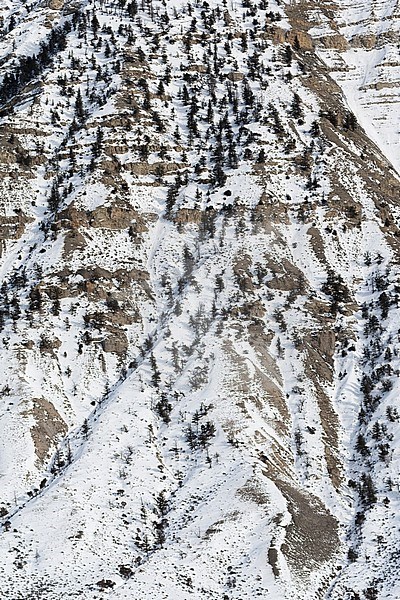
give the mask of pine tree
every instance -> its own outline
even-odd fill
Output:
[[[290,45],[286,45],[284,49],[283,56],[283,60],[287,66],[290,66],[292,62],[293,53]]]
[[[50,209],[54,214],[59,208],[61,203],[61,199],[59,191],[58,182],[59,181],[54,181],[52,186],[48,203]]]
[[[365,473],[361,476],[360,493],[362,503],[366,506],[370,506],[374,504],[377,500],[375,487],[374,486],[370,475]]]
[[[161,374],[158,368],[153,352],[151,352],[150,357],[150,363],[152,371],[151,381],[153,386],[157,388],[158,388],[161,380]]]
[[[343,122],[343,125],[344,129],[354,131],[358,125],[357,120],[355,116],[352,112],[348,111],[345,115]]]
[[[292,102],[291,104],[289,113],[293,118],[298,119],[302,117],[303,116],[303,112],[301,106],[301,100],[298,94],[294,93]]]
[[[207,421],[206,423],[201,425],[200,431],[198,437],[200,445],[204,448],[205,448],[210,439],[214,436],[215,436],[216,430],[215,425],[211,421]]]
[[[366,456],[370,454],[370,450],[366,444],[365,437],[360,433],[357,437],[356,443],[355,447],[357,452],[359,452],[362,456]]]
[[[170,414],[172,410],[172,406],[168,401],[166,394],[162,394],[160,399],[157,403],[155,408],[158,414],[167,425],[170,421]]]
[[[86,418],[83,423],[82,428],[82,432],[86,439],[88,438],[89,430],[89,428],[88,419]]]
[[[320,134],[320,128],[319,123],[315,120],[311,123],[310,134],[313,137],[318,137]]]
[[[194,432],[191,424],[189,423],[185,431],[185,439],[189,446],[190,450],[192,450],[192,451],[196,449],[198,444],[197,440],[197,436],[195,432]]]
[[[83,121],[85,117],[85,111],[84,111],[82,98],[81,91],[79,88],[78,90],[75,102],[75,111],[76,117],[79,121]]]
[[[157,495],[156,500],[156,508],[158,512],[159,515],[163,517],[167,514],[169,507],[169,503],[165,495],[165,490],[163,490]]]
[[[265,163],[267,158],[265,150],[262,148],[259,153],[257,158],[256,162],[261,164]]]
[[[132,0],[127,6],[127,10],[128,14],[131,18],[135,17],[138,11],[138,7],[137,0]]]
[[[94,13],[91,24],[94,35],[96,38],[100,25],[100,24],[96,15]]]
[[[42,305],[42,298],[40,290],[37,286],[31,289],[29,296],[30,301],[29,304],[29,310],[32,311],[41,311]]]
[[[220,187],[224,185],[226,181],[227,178],[223,170],[222,166],[220,162],[216,162],[213,169],[212,176],[213,182],[216,187]]]

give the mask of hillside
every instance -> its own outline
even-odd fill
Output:
[[[324,2],[151,0],[12,2],[3,4],[0,43],[0,316],[1,396],[0,597],[8,599],[217,600],[395,600],[399,598],[399,371],[399,106],[398,10],[394,1]]]

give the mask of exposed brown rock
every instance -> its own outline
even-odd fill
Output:
[[[283,259],[278,263],[270,259],[266,263],[268,270],[272,271],[274,275],[267,283],[267,285],[270,289],[274,289],[284,291],[296,291],[299,293],[304,293],[306,284],[305,278],[302,272],[294,265],[286,259]]]
[[[63,7],[64,1],[65,0],[50,0],[48,5],[51,10],[59,10]]]
[[[189,70],[193,72],[202,73],[206,73],[207,71],[207,67],[206,65],[198,64],[194,64],[190,66]]]
[[[278,44],[288,43],[292,46],[296,46],[303,50],[311,50],[315,47],[312,39],[310,35],[304,31],[298,30],[285,30],[278,28],[274,28],[273,41]]]
[[[15,216],[0,216],[0,254],[1,256],[2,242],[6,240],[16,240],[20,238],[23,234],[25,230],[27,224],[33,221],[33,219],[29,217],[19,210]]]
[[[236,71],[233,71],[227,75],[228,79],[233,82],[235,82],[242,81],[244,77],[244,74],[240,72]]]
[[[52,403],[44,398],[33,399],[33,404],[32,415],[35,420],[35,424],[31,429],[31,435],[34,443],[36,455],[42,463],[47,456],[50,449],[59,436],[64,436],[67,432],[67,426],[65,422],[57,411]]]
[[[115,329],[103,340],[102,345],[104,352],[110,353],[114,353],[120,356],[122,356],[126,354],[128,347],[128,340],[126,336],[122,331]]]
[[[265,232],[275,231],[274,224],[288,224],[289,220],[287,212],[287,207],[283,204],[270,198],[265,194],[263,194],[258,205],[254,208],[254,221],[257,225],[262,227]]]
[[[286,541],[282,546],[282,550],[289,563],[292,572],[300,576],[311,576],[314,570],[326,562],[330,561],[338,552],[340,545],[338,523],[334,516],[327,509],[320,499],[313,495],[295,488],[294,486],[280,480],[275,482],[286,499],[288,504],[288,509],[292,517],[292,523],[286,527]]]
[[[304,340],[304,343],[310,355],[310,364],[313,364],[323,378],[328,381],[332,380],[333,357],[335,350],[335,345],[336,337],[334,331],[327,329],[322,330],[322,331],[314,333],[309,333]]]
[[[340,51],[344,51],[351,47],[349,43],[343,35],[337,33],[335,34],[318,37],[318,44],[322,46],[327,49],[336,49]]]
[[[195,209],[179,209],[174,216],[174,220],[177,224],[181,224],[194,223],[199,224],[202,219],[202,211]]]
[[[66,259],[77,250],[83,250],[86,245],[86,241],[83,235],[77,230],[73,230],[67,232],[64,239],[64,256]]]
[[[324,243],[320,231],[315,227],[313,226],[308,229],[307,233],[310,237],[311,246],[316,256],[321,262],[323,264],[327,264],[324,247]]]
[[[74,202],[59,214],[58,227],[75,229],[79,227],[89,227],[102,228],[114,230],[122,229],[126,229],[133,225],[136,232],[148,231],[143,218],[129,203],[117,199],[109,206],[101,206],[91,211],[85,211],[76,208]]]
[[[361,34],[352,37],[350,43],[352,47],[362,47],[368,49],[372,49],[377,47],[377,36],[374,34]]]
[[[138,176],[155,175],[161,175],[169,173],[173,173],[181,169],[183,165],[181,164],[169,162],[157,162],[150,164],[146,162],[142,162],[138,163],[129,163],[125,165],[126,170],[127,169],[132,173]]]
[[[244,292],[251,292],[254,290],[254,286],[252,282],[252,278],[251,273],[248,271],[252,264],[252,260],[249,255],[245,254],[236,257],[233,265],[233,271],[236,278],[238,282],[240,289]]]
[[[260,301],[252,301],[254,302],[249,302],[242,305],[232,307],[231,311],[231,315],[235,317],[241,316],[246,318],[254,319],[263,318],[265,315],[265,309]]]
[[[319,409],[319,416],[323,432],[323,438],[325,458],[329,475],[334,486],[338,489],[342,483],[343,475],[343,469],[338,449],[339,447],[339,440],[338,433],[340,429],[340,424],[338,416],[334,409],[332,402],[326,391],[326,382],[332,382],[333,370],[332,372],[333,362],[332,358],[334,346],[334,337],[331,331],[322,332],[315,336],[307,336],[308,344],[306,348],[305,371],[306,376],[312,381],[315,391],[315,395]]]
[[[61,342],[58,338],[54,337],[50,337],[43,335],[40,341],[39,348],[41,353],[46,354],[50,354],[51,356],[55,356],[54,350],[56,350],[61,346]]]

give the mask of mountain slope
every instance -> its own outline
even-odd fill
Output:
[[[381,130],[370,140],[370,115],[349,102],[349,85],[330,70],[337,57],[315,27],[315,10],[324,16],[325,6],[269,2],[236,4],[153,2],[14,4],[4,19],[1,43],[1,180],[2,372],[1,439],[2,593],[5,598],[259,598],[397,598],[398,426],[398,176],[384,155],[391,156]],[[330,27],[349,21],[344,6],[329,14]]]

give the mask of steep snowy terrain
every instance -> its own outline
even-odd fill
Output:
[[[0,48],[1,372],[0,596],[9,599],[110,598],[117,600],[255,599],[394,600],[400,598],[399,477],[399,204],[397,96],[382,98],[378,90],[397,88],[398,67],[394,57],[396,24],[395,3],[284,3],[273,0],[233,2],[140,1],[20,2],[4,3]]]
[[[355,3],[348,0],[339,0],[334,7],[326,3],[316,3],[312,6],[302,1],[290,8],[301,21],[300,26],[305,28],[315,43],[317,53],[329,67],[331,75],[344,91],[347,103],[371,138],[381,149],[399,172],[400,169],[400,51],[399,44],[400,22],[400,10],[398,0],[362,0]],[[304,22],[304,13],[308,17]]]

